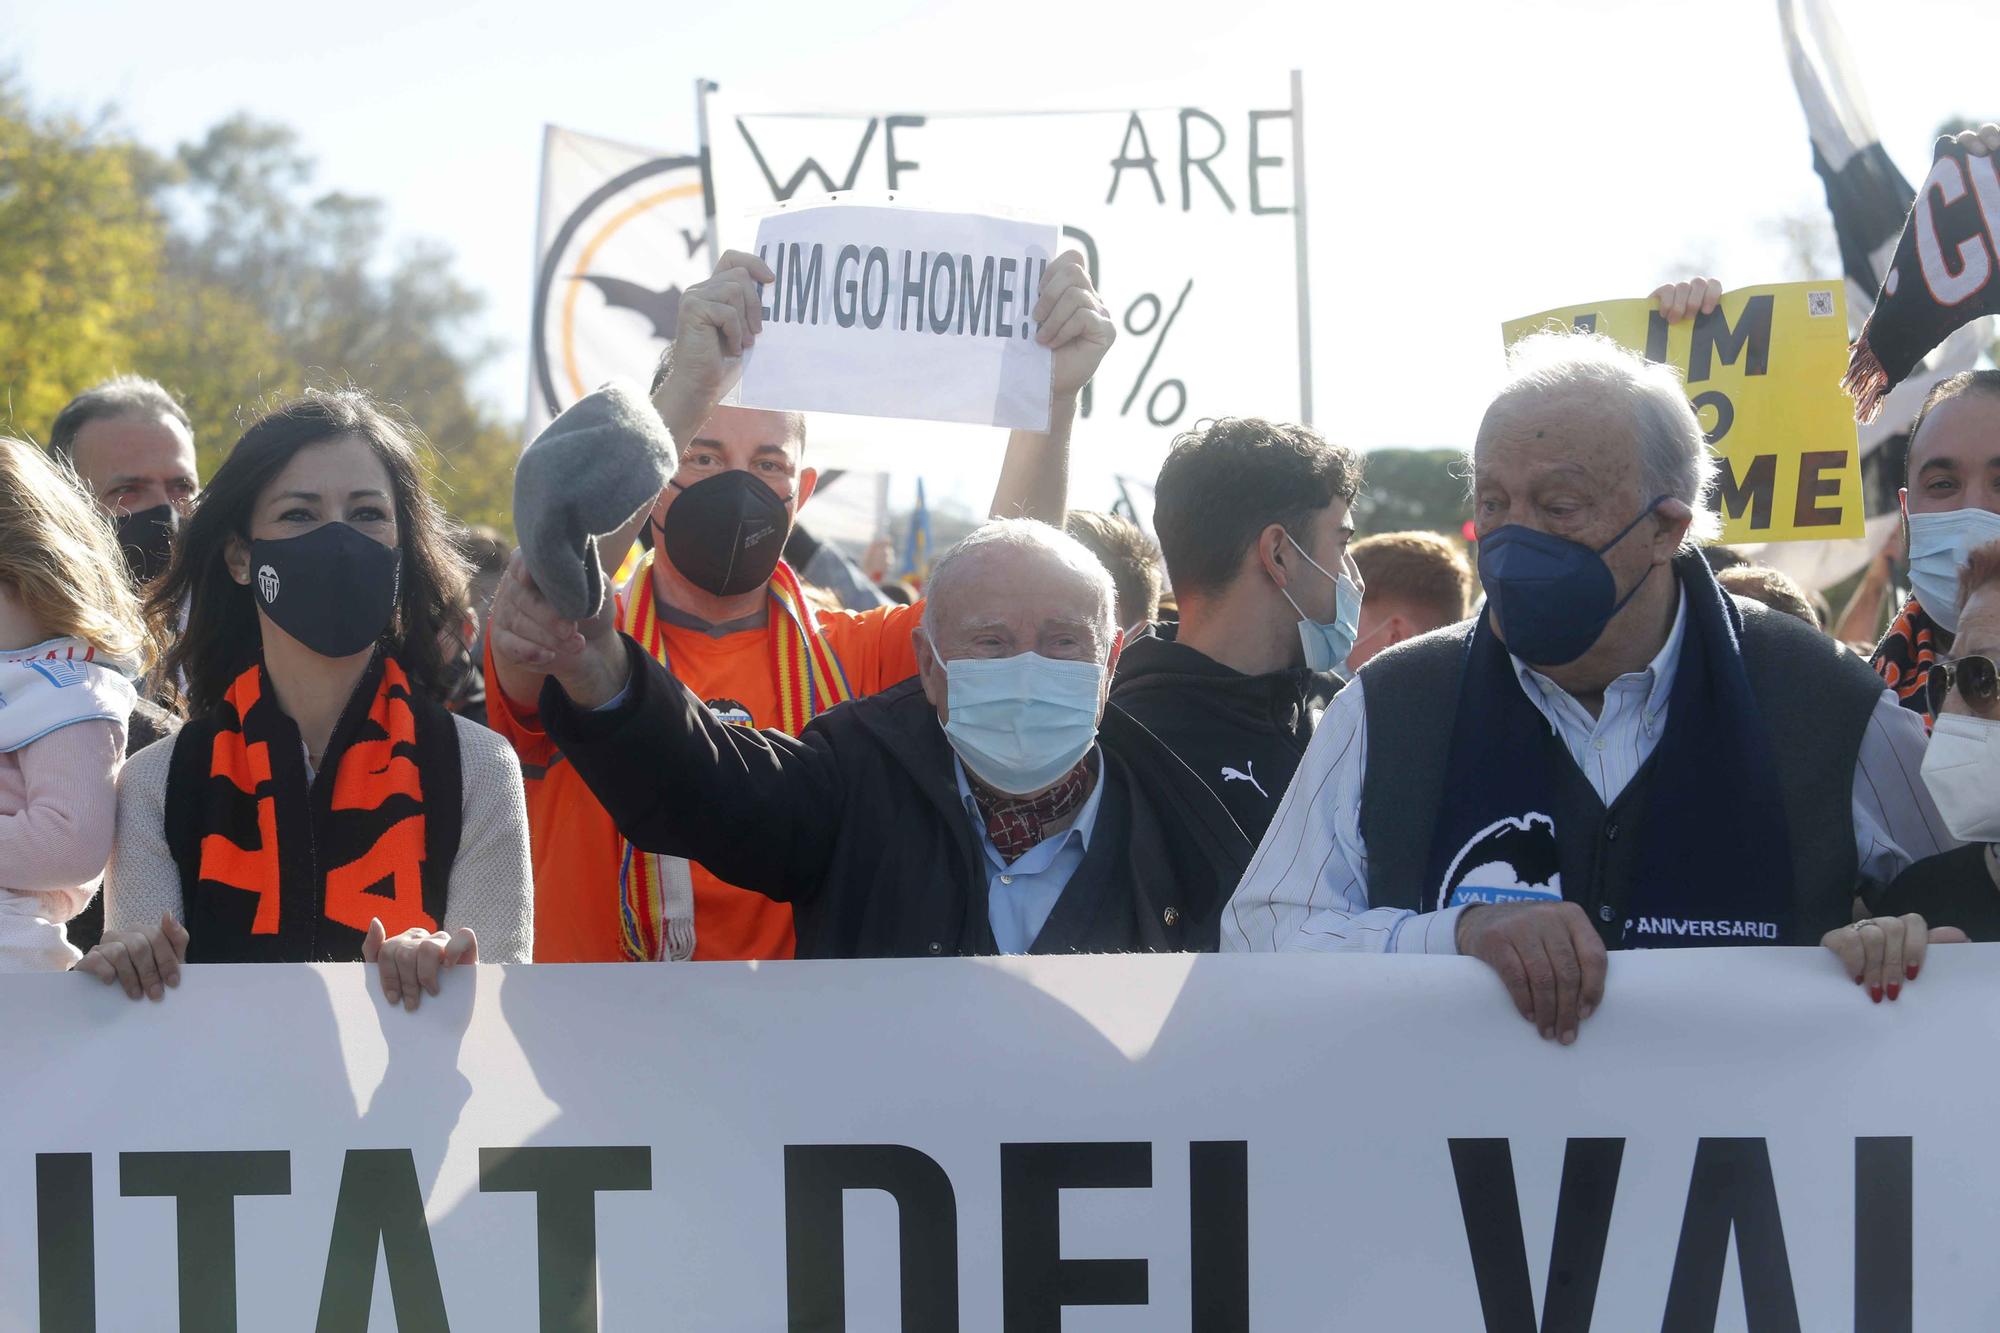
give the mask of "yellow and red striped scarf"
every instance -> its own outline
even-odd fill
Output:
[[[853,696],[842,666],[823,637],[794,573],[781,560],[767,585],[773,608],[766,629],[778,699],[778,729],[797,735],[816,715]],[[620,926],[622,950],[628,959],[643,961],[681,961],[691,956],[695,939],[691,883],[685,860],[643,853],[620,839]],[[671,670],[652,585],[654,552],[646,553],[620,591],[616,626]]]

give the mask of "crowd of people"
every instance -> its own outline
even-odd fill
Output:
[[[1177,440],[1158,476],[1152,535],[1124,517],[1068,509],[1068,456],[1079,396],[1116,334],[1079,255],[1049,265],[1033,313],[1052,360],[1050,429],[1009,435],[987,522],[934,563],[919,600],[905,600],[798,526],[816,485],[802,416],[721,404],[731,365],[761,334],[762,262],[734,251],[685,294],[650,396],[607,387],[564,412],[525,454],[515,514],[523,545],[453,527],[429,492],[412,425],[357,390],[307,392],[255,420],[204,484],[185,412],[160,385],[125,376],[80,393],[36,444],[0,440],[0,968],[78,970],[137,998],[163,999],[189,961],[367,961],[388,1001],[414,1009],[464,962],[609,962],[1207,950],[1463,953],[1485,960],[1541,1035],[1567,1044],[1605,997],[1608,953],[1636,947],[1824,944],[1872,1001],[1895,1000],[1935,943],[2000,937],[2000,370],[1938,382],[1911,428],[1901,540],[1911,592],[1876,645],[1841,641],[1858,620],[1714,541],[1713,459],[1677,375],[1587,331],[1524,338],[1466,453],[1477,550],[1443,533],[1355,531],[1365,459],[1304,426],[1244,417],[1204,422]],[[1668,321],[1713,309],[1720,285],[1701,280],[1655,293]],[[1885,558],[1856,593],[1879,604],[1894,576]]]

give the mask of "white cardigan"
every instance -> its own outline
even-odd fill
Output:
[[[481,725],[455,716],[463,777],[461,844],[448,883],[444,930],[472,927],[478,939],[481,963],[531,962],[533,939],[533,894],[523,784],[515,753],[501,737]],[[134,930],[157,925],[165,911],[185,921],[180,872],[168,847],[164,829],[166,789],[176,736],[168,736],[127,760],[119,783],[116,838],[103,885],[106,930]]]

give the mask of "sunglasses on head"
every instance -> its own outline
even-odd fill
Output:
[[[1957,659],[1933,661],[1928,668],[1926,680],[1926,695],[1929,712],[1934,716],[1940,714],[1952,689],[1956,688],[1967,705],[1980,714],[1990,713],[2000,701],[2000,671],[1992,657],[1968,655]]]

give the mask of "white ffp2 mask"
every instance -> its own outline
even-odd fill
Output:
[[[1961,714],[1947,713],[1937,716],[1920,772],[1951,834],[1962,842],[2000,842],[2000,721]]]

